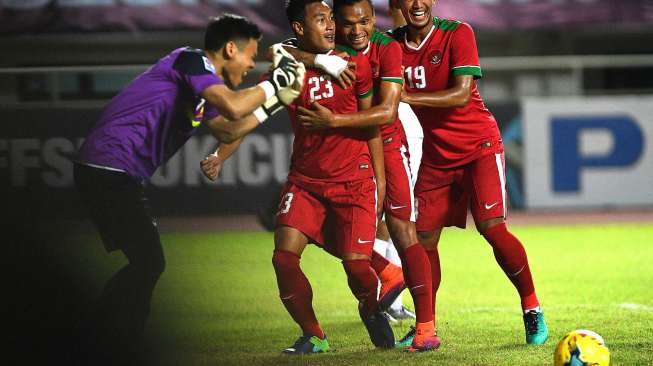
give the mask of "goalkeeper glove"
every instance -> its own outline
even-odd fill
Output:
[[[283,49],[283,47],[279,44],[272,45],[273,59],[272,68],[268,80],[262,82],[257,85],[262,87],[266,95],[266,99],[270,99],[274,95],[280,90],[289,86],[294,83],[297,75],[297,70],[301,64],[296,61],[293,56]]]
[[[253,115],[258,121],[261,124],[271,116],[279,111],[283,109],[283,105],[279,101],[278,97],[274,95],[270,98],[263,104],[253,111]]]
[[[296,77],[293,83],[289,87],[279,90],[276,95],[277,95],[280,102],[284,105],[288,106],[299,96],[303,86],[305,73],[306,71],[304,64],[300,62],[297,72]]]

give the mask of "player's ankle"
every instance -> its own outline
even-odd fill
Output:
[[[434,323],[433,321],[430,321],[426,322],[416,322],[416,337],[429,337],[435,335],[435,328]]]

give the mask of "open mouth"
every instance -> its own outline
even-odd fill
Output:
[[[424,10],[411,10],[410,12],[411,18],[416,21],[422,21],[426,19],[427,12]]]
[[[366,34],[364,33],[357,35],[351,35],[348,37],[350,42],[353,44],[362,44],[367,42],[368,38]]]
[[[330,43],[334,43],[335,39],[335,34],[333,33],[328,33],[324,35],[324,38]]]

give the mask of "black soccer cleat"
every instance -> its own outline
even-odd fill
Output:
[[[297,355],[328,352],[330,348],[326,337],[326,335],[324,339],[320,339],[319,337],[310,335],[303,335],[297,339],[297,340],[292,346],[287,348],[282,351],[283,354]]]
[[[395,344],[395,340],[393,332],[388,320],[384,315],[382,311],[378,310],[366,316],[361,312],[359,310],[359,314],[367,330],[372,342],[376,347],[389,349],[390,348],[394,348]]]

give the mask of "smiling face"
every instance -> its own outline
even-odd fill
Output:
[[[305,10],[305,17],[303,22],[293,22],[292,25],[294,31],[298,38],[300,44],[305,50],[321,53],[326,52],[335,48],[335,24],[332,11],[329,5],[324,2],[317,2],[306,5]]]
[[[432,8],[436,5],[437,1],[435,0],[398,0],[402,13],[407,23],[410,27],[420,29],[430,25],[432,21]]]
[[[339,43],[347,44],[358,51],[364,50],[368,46],[371,34],[375,31],[375,18],[373,9],[368,1],[364,0],[351,5],[346,5],[342,6],[338,9],[337,20],[337,31]]]
[[[254,39],[250,39],[247,41],[231,41],[225,44],[225,58],[226,60],[222,69],[221,75],[225,82],[231,89],[239,86],[248,72],[254,68],[256,55],[258,50],[258,42]]]

